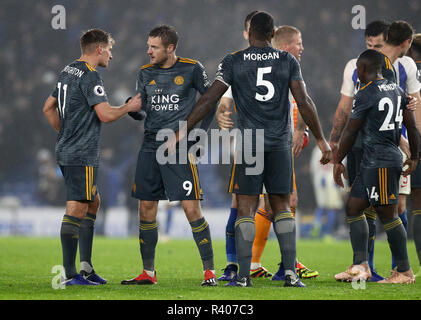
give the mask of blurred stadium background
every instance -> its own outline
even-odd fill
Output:
[[[325,135],[329,136],[334,112],[339,101],[343,70],[346,62],[357,55],[365,48],[364,30],[354,30],[351,26],[353,5],[364,5],[367,23],[379,19],[409,21],[419,33],[421,26],[419,16],[421,5],[420,0],[404,1],[387,1],[383,0],[363,1],[328,0],[324,1],[300,0],[269,1],[173,0],[136,1],[132,0],[108,1],[52,1],[2,0],[0,6],[0,84],[1,88],[0,113],[0,235],[58,235],[65,204],[65,195],[62,177],[55,164],[54,149],[56,135],[43,116],[42,107],[45,100],[52,91],[58,74],[65,65],[80,56],[79,39],[82,31],[98,26],[113,34],[116,42],[113,52],[114,57],[108,70],[101,70],[111,104],[119,105],[134,92],[136,75],[140,66],[148,62],[146,43],[149,30],[161,22],[175,26],[180,36],[178,55],[199,60],[204,64],[209,76],[213,79],[218,63],[226,54],[248,46],[242,37],[244,17],[252,10],[262,10],[272,13],[277,25],[290,24],[301,29],[305,49],[301,64],[308,91],[317,105]],[[102,157],[98,184],[102,199],[102,208],[97,228],[99,233],[109,236],[126,236],[136,232],[136,201],[130,197],[137,155],[142,139],[142,125],[126,117],[114,123],[103,125],[101,139]],[[230,165],[200,165],[199,170],[204,196],[202,207],[211,227],[215,238],[223,238],[231,199],[225,191]],[[311,238],[316,207],[310,162],[314,141],[311,137],[309,145],[295,162],[296,177],[299,195],[300,236]],[[171,233],[175,237],[191,236],[191,232],[182,213],[176,206]],[[50,10],[58,3],[66,8],[66,30],[54,30],[51,24],[54,15]],[[347,237],[343,211],[339,210],[333,221],[333,236],[337,238]],[[165,225],[166,214],[160,214],[160,222]]]

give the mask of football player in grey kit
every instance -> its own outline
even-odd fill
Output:
[[[299,64],[290,53],[272,48],[271,42],[274,32],[274,24],[272,16],[265,12],[257,12],[250,21],[249,40],[250,46],[246,49],[227,55],[219,66],[215,81],[209,89],[198,101],[193,111],[187,118],[187,128],[182,128],[168,144],[170,149],[187,134],[188,130],[207,115],[218,100],[231,85],[233,95],[238,112],[239,122],[239,129],[242,133],[251,128],[253,141],[258,137],[257,129],[264,129],[264,153],[256,156],[258,163],[252,164],[264,169],[261,174],[246,175],[251,165],[234,161],[230,183],[232,192],[237,193],[238,213],[235,225],[236,253],[239,265],[238,275],[227,286],[251,287],[250,268],[253,242],[255,235],[254,217],[264,182],[273,212],[272,218],[275,233],[277,236],[285,268],[285,286],[304,287],[295,272],[296,246],[296,238],[295,220],[289,205],[289,194],[293,191],[292,170],[292,139],[288,95],[289,88],[297,102],[300,113],[313,133],[322,152],[321,162],[325,164],[329,162],[332,156],[330,147],[324,137],[314,104],[306,92]],[[243,146],[243,152],[257,150],[256,146]]]
[[[107,67],[112,57],[111,51],[114,41],[109,33],[99,29],[93,29],[84,33],[80,40],[82,55],[79,59],[66,66],[59,75],[57,84],[52,94],[45,102],[43,111],[48,121],[58,133],[56,148],[56,158],[64,177],[67,190],[66,212],[63,218],[60,233],[63,255],[63,264],[65,276],[63,280],[63,285],[86,285],[105,284],[106,280],[97,275],[94,270],[91,260],[95,218],[100,204],[100,198],[96,187],[96,183],[99,160],[99,141],[101,122],[110,122],[118,119],[130,112],[136,113],[141,106],[140,95],[136,96],[121,107],[110,107],[100,74],[96,70],[97,66]],[[76,271],[75,262],[78,244],[80,251],[80,274]]]
[[[408,99],[403,91],[396,83],[382,77],[382,62],[385,56],[374,50],[366,50],[359,57],[357,61],[357,73],[362,85],[355,97],[354,104],[349,121],[341,138],[334,167],[334,178],[336,183],[343,187],[341,175],[346,172],[341,162],[354,143],[360,130],[363,152],[360,169],[352,185],[350,195],[346,207],[347,220],[350,228],[350,238],[353,250],[353,263],[345,272],[335,275],[335,280],[342,281],[370,280],[371,273],[368,263],[368,225],[363,210],[371,205],[379,216],[385,229],[392,254],[395,258],[397,266],[389,278],[377,282],[380,283],[413,283],[415,278],[409,264],[406,243],[406,232],[398,213],[397,207],[399,190],[399,180],[401,173],[406,176],[413,172],[419,159],[419,136],[413,112],[407,109]],[[403,122],[407,130],[411,154],[411,158],[407,159],[404,164],[408,168],[403,170],[402,166],[402,153],[398,150]]]
[[[210,84],[203,66],[199,61],[175,56],[175,52],[178,42],[178,34],[173,27],[165,25],[156,26],[149,34],[148,43],[148,54],[150,58],[150,64],[142,66],[138,76],[137,89],[141,95],[146,115],[144,140],[139,153],[132,196],[139,199],[139,237],[140,249],[143,265],[143,271],[138,277],[120,282],[124,285],[136,284],[141,285],[157,283],[155,267],[155,250],[158,238],[158,227],[156,219],[159,200],[180,201],[191,227],[194,239],[196,243],[202,260],[204,277],[202,286],[217,286],[215,275],[212,244],[209,226],[202,214],[200,204],[202,193],[194,154],[184,154],[184,150],[179,149],[177,163],[162,163],[158,155],[160,146],[166,144],[158,138],[163,130],[176,131],[180,121],[184,120],[192,109],[196,101],[197,92],[203,95]],[[202,121],[202,128],[207,129],[213,116],[212,113],[206,121]],[[186,161],[181,161],[184,156]]]

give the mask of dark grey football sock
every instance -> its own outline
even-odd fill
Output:
[[[254,218],[250,217],[237,217],[235,224],[235,233],[236,247],[237,259],[239,267],[238,274],[239,278],[249,278],[250,274],[250,270],[252,254],[252,247],[255,235],[255,223]]]
[[[421,265],[421,210],[412,210],[413,218],[412,222],[413,226],[413,234],[415,246],[419,261],[420,267]]]
[[[353,250],[353,264],[357,264],[368,263],[368,234],[369,236],[368,226],[366,218],[364,214],[356,217],[347,217],[347,222],[349,226],[350,237],[351,243]]]
[[[373,252],[374,248],[375,241],[376,235],[376,220],[377,216],[376,212],[368,209],[367,208],[364,212],[367,221],[368,227],[368,252],[369,254]]]
[[[388,240],[390,246],[391,252],[395,260],[398,272],[404,272],[409,270],[410,268],[406,242],[407,242],[407,235],[404,227],[400,218],[398,218],[386,221],[382,221]]]
[[[65,275],[68,280],[78,274],[75,264],[75,261],[77,253],[79,232],[81,221],[79,218],[67,215],[64,215],[61,226],[60,235],[62,247],[63,261],[63,266],[65,271]]]
[[[93,270],[93,267],[91,259],[92,255],[92,249],[94,233],[94,228],[96,216],[95,214],[87,213],[87,214],[82,221],[80,226],[79,233],[79,249],[80,255],[81,269],[89,273]]]
[[[192,229],[193,237],[195,241],[199,251],[203,265],[203,270],[214,270],[214,260],[213,253],[212,244],[209,226],[204,217],[190,223],[191,229]]]
[[[279,245],[282,258],[282,262],[286,273],[292,273],[296,276],[296,232],[295,219],[292,212],[281,212],[276,214],[273,219],[273,228],[278,240]]]
[[[139,223],[139,238],[140,250],[143,263],[144,270],[153,271],[154,269],[155,249],[157,244],[158,238],[158,225],[156,221],[151,222],[141,221]]]

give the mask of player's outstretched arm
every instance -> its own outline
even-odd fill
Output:
[[[50,96],[46,101],[43,108],[43,112],[48,121],[54,129],[58,132],[60,129],[60,120],[57,107],[58,106],[57,101],[57,99],[51,96]]]
[[[219,127],[224,130],[227,130],[233,127],[234,124],[231,119],[230,116],[232,113],[232,107],[234,103],[233,99],[226,97],[222,97],[219,104],[218,108],[216,112],[216,118],[218,122]]]
[[[226,91],[229,88],[222,81],[215,80],[211,86],[199,99],[196,103],[191,112],[185,120],[186,123],[184,127],[182,127],[173,135],[169,137],[166,143],[168,149],[170,154],[173,154],[177,143],[186,136],[188,130],[190,129],[201,120],[206,117],[207,114],[213,110],[218,101]]]
[[[128,112],[128,115],[134,119],[134,120],[141,121],[145,119],[146,117],[146,112],[143,110],[139,110],[135,112]],[[131,96],[126,99],[125,103],[128,103],[132,98]]]
[[[304,82],[300,80],[292,80],[290,83],[290,89],[293,96],[297,103],[298,109],[304,121],[308,126],[312,132],[317,142],[318,146],[322,153],[322,157],[320,161],[323,165],[327,163],[332,159],[332,152],[325,138],[321,127],[316,108],[312,100],[308,95],[305,88]]]
[[[340,139],[337,154],[334,160],[334,179],[336,184],[342,187],[345,187],[342,180],[341,175],[345,173],[345,170],[342,162],[346,155],[352,147],[357,137],[359,131],[363,125],[365,121],[364,119],[351,119],[348,123],[345,128],[342,136]]]
[[[333,127],[330,135],[329,144],[332,149],[334,159],[337,153],[338,145],[339,141],[346,124],[348,121],[352,108],[353,98],[342,94],[335,113],[333,121]]]
[[[220,81],[216,80],[211,86],[199,99],[194,106],[192,112],[188,116],[185,121],[187,122],[187,130],[191,129],[195,125],[201,120],[206,117],[207,114],[213,110],[219,100],[228,88],[225,84]]]
[[[135,97],[131,98],[128,102],[123,105],[118,107],[114,107],[110,106],[108,102],[103,102],[98,104],[94,106],[96,112],[101,122],[108,123],[119,119],[129,112],[137,112],[141,108],[142,104],[140,94],[137,94]]]
[[[407,130],[407,134],[410,148],[411,157],[405,161],[404,165],[409,167],[403,171],[403,175],[406,176],[413,172],[416,168],[417,164],[419,160],[419,143],[420,145],[418,129],[416,124],[414,112],[407,109],[405,109],[403,113],[403,122]]]

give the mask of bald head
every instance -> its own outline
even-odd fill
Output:
[[[272,40],[272,45],[274,48],[290,52],[299,62],[301,59],[301,55],[304,49],[302,39],[301,32],[295,27],[287,25],[283,25],[275,29],[274,36]]]

